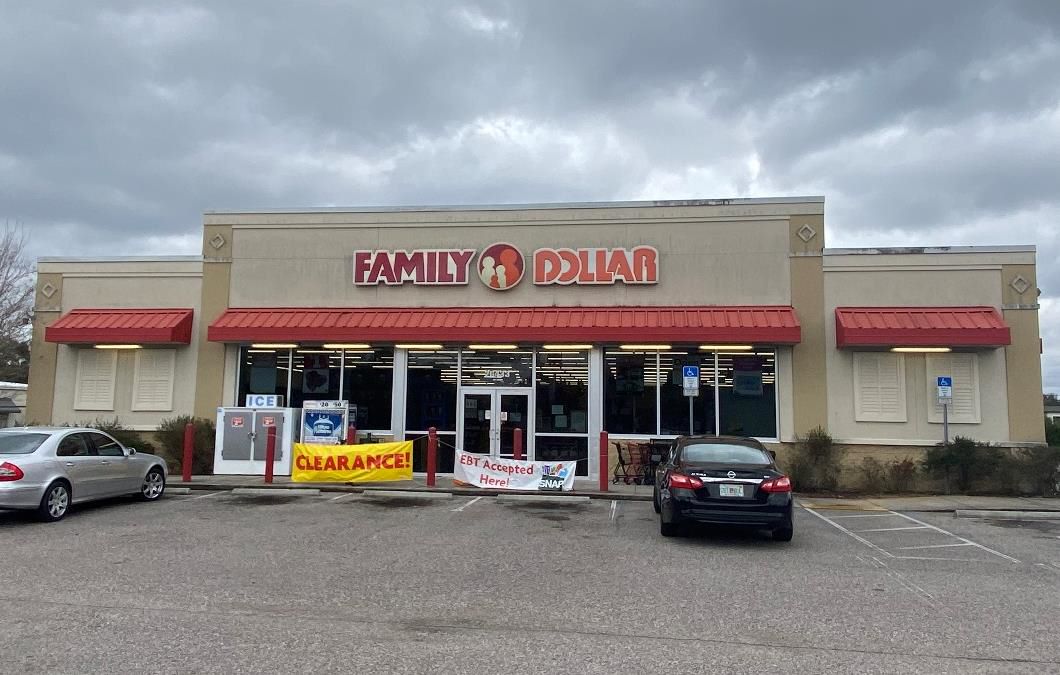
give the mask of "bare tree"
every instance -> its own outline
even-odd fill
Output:
[[[33,283],[34,267],[26,255],[27,237],[20,226],[7,223],[0,234],[0,341],[22,343],[28,339],[28,328],[31,322],[32,301],[34,288]]]

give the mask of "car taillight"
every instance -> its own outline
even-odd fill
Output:
[[[669,488],[696,489],[700,488],[703,484],[701,480],[693,476],[689,476],[678,473],[672,473],[669,477]]]
[[[781,476],[781,477],[768,480],[760,484],[761,491],[772,493],[791,492],[792,488],[790,478],[786,476]]]
[[[0,481],[16,481],[22,479],[24,475],[23,471],[17,466],[8,462],[0,463]]]

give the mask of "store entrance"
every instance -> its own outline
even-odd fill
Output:
[[[514,455],[515,429],[522,429],[524,458],[530,457],[528,425],[529,393],[526,389],[506,389],[486,387],[463,387],[461,397],[461,428],[458,432],[462,451],[512,459]]]

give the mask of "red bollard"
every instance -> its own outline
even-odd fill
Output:
[[[608,489],[608,433],[605,431],[600,431],[599,461],[599,490],[605,493]]]
[[[515,428],[513,436],[513,459],[519,461],[523,460],[523,430],[520,428]]]
[[[357,434],[357,427],[351,423],[348,427],[346,442],[347,445],[355,445],[358,443]]]
[[[185,425],[183,443],[182,472],[182,480],[186,483],[191,481],[195,430],[194,424],[189,422]]]
[[[273,477],[276,447],[276,426],[271,426],[267,428],[267,436],[265,460],[266,461],[264,482],[270,485],[273,481]]]
[[[438,444],[437,431],[435,427],[430,427],[428,431],[427,457],[426,460],[427,476],[426,483],[428,487],[435,487],[436,483],[437,457]]]

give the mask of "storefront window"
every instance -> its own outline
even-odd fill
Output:
[[[393,388],[393,347],[377,347],[371,350],[345,350],[343,389],[343,398],[349,402],[351,420],[359,430],[378,431],[391,431],[391,408]]]
[[[658,353],[654,352],[621,351],[608,349],[605,353],[604,373],[605,429],[614,434],[657,434]]]
[[[496,351],[465,349],[462,354],[461,369],[461,380],[463,386],[517,387],[530,386],[532,382],[532,368],[533,350],[527,349]]]
[[[718,353],[718,372],[721,434],[734,435],[773,438],[777,437],[776,418],[776,380],[775,351],[770,349],[751,352]]]
[[[290,394],[288,399],[290,407],[302,407],[305,400],[341,400],[340,375],[342,352],[338,350],[330,350],[305,348],[294,350]]]
[[[588,438],[584,436],[537,436],[536,438],[535,455],[535,460],[548,462],[565,461],[577,461],[576,476],[588,476]]]
[[[714,354],[710,352],[702,352],[697,349],[689,349],[685,351],[676,350],[660,353],[660,434],[665,435],[687,435],[691,431],[695,434],[715,434],[714,359]],[[689,397],[684,396],[683,381],[683,369],[685,365],[700,366],[700,384],[699,395],[691,398],[691,426]]]
[[[539,461],[578,461],[576,475],[588,476],[588,413],[589,351],[539,351],[537,357],[535,459]]]
[[[410,351],[408,357],[405,428],[406,439],[414,440],[413,469],[418,472],[426,471],[426,440],[416,438],[425,435],[430,427],[434,427],[439,431],[438,471],[442,473],[452,473],[454,464],[454,451],[456,424],[458,361],[458,352],[454,350]]]
[[[536,393],[537,397],[536,428],[537,433],[571,433],[584,434],[588,432],[588,382],[589,355],[587,351],[555,352],[540,351],[537,356],[537,378]]]
[[[288,371],[290,356],[290,350],[242,348],[240,358],[239,384],[236,405],[244,405],[247,394],[281,395],[287,398]]]

